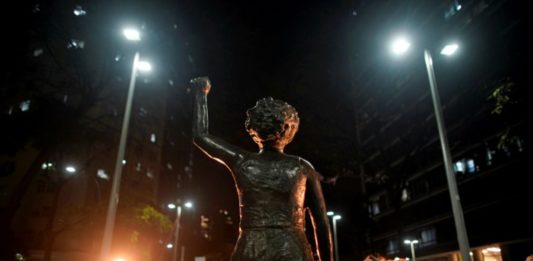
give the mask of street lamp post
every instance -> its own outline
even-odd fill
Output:
[[[452,160],[445,128],[440,100],[437,87],[436,79],[433,66],[433,61],[430,52],[426,49],[424,52],[424,58],[427,71],[430,88],[432,96],[432,100],[435,113],[443,157],[449,192],[451,201],[454,220],[459,248],[461,254],[462,260],[470,260],[470,248],[465,225],[464,217],[457,185],[453,169]],[[393,44],[393,52],[400,53],[407,51],[410,45],[406,40],[400,39]],[[442,49],[441,54],[446,55],[452,55],[458,48],[457,44],[451,44],[446,46]]]
[[[179,246],[179,237],[181,225],[181,221],[182,207],[179,201],[179,199],[176,205],[172,203],[167,206],[171,209],[176,209],[175,232],[174,239],[174,249],[172,255],[172,261],[177,261],[178,250]],[[187,208],[192,208],[192,203],[188,201],[183,205]],[[182,249],[181,260],[183,261],[184,256],[183,253],[183,247]]]
[[[417,240],[405,240],[404,242],[405,244],[409,244],[410,246],[411,254],[411,258],[412,256],[413,261],[416,261],[415,251],[414,248],[414,244],[416,244],[420,242]]]
[[[104,261],[108,258],[111,247],[112,238],[116,215],[116,212],[119,200],[120,186],[123,167],[123,163],[128,133],[131,110],[136,80],[137,72],[139,70],[150,70],[149,65],[139,61],[139,52],[136,52],[134,56],[130,81],[123,121],[115,166],[112,186],[109,201],[103,238],[100,256],[100,261]],[[139,33],[130,29],[126,29],[124,32],[125,36],[130,40],[136,41],[140,40]]]
[[[446,133],[438,90],[433,67],[433,63],[431,55],[429,51],[425,49],[424,55],[432,97],[439,134],[445,169],[449,190],[456,230],[462,260],[470,260],[470,248],[466,230],[465,222],[458,189],[453,169],[451,153],[450,151]]]
[[[341,220],[341,216],[339,215],[335,215],[334,212],[330,211],[326,213],[328,216],[332,216],[333,229],[334,243],[334,249],[335,261],[339,261],[338,252],[338,247],[337,230],[337,220]]]

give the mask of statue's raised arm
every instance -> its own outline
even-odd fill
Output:
[[[208,120],[208,112],[207,97],[211,89],[211,83],[208,77],[201,77],[190,80],[194,94],[193,121],[193,138],[194,143],[197,147],[211,158],[225,165],[230,169],[242,156],[242,150],[220,139],[209,134],[208,129],[209,125]]]

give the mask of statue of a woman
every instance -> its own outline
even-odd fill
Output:
[[[292,106],[282,101],[269,98],[259,100],[255,106],[247,111],[246,129],[260,149],[258,153],[249,152],[232,145],[208,133],[208,119],[207,96],[212,86],[207,76],[191,80],[195,92],[193,132],[195,145],[211,158],[225,165],[230,171],[236,184],[240,209],[240,219],[239,236],[232,254],[232,261],[294,261],[333,260],[331,232],[318,174],[309,162],[299,157],[283,153],[284,147],[291,142],[299,126],[298,114]],[[305,231],[305,216],[306,208],[310,210],[317,248],[314,257],[312,248],[307,239]]]

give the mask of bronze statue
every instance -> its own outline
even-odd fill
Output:
[[[239,236],[231,257],[232,261],[294,261],[333,260],[331,232],[318,174],[309,162],[299,157],[283,153],[284,147],[291,142],[299,126],[298,114],[292,106],[282,101],[269,98],[259,100],[255,106],[247,111],[246,129],[259,147],[259,153],[250,153],[208,134],[208,117],[207,96],[212,85],[206,76],[191,80],[195,94],[193,125],[194,144],[211,158],[225,165],[230,171],[236,184],[240,208],[240,219]],[[314,231],[315,245],[318,245],[314,257],[312,248],[305,236],[305,210],[310,209]]]

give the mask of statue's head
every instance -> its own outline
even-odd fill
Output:
[[[270,98],[264,98],[258,101],[255,106],[247,110],[247,118],[245,122],[245,128],[252,138],[258,145],[260,149],[266,148],[275,148],[283,152],[284,147],[291,142],[299,128],[299,119],[298,114],[294,107],[283,101]]]

